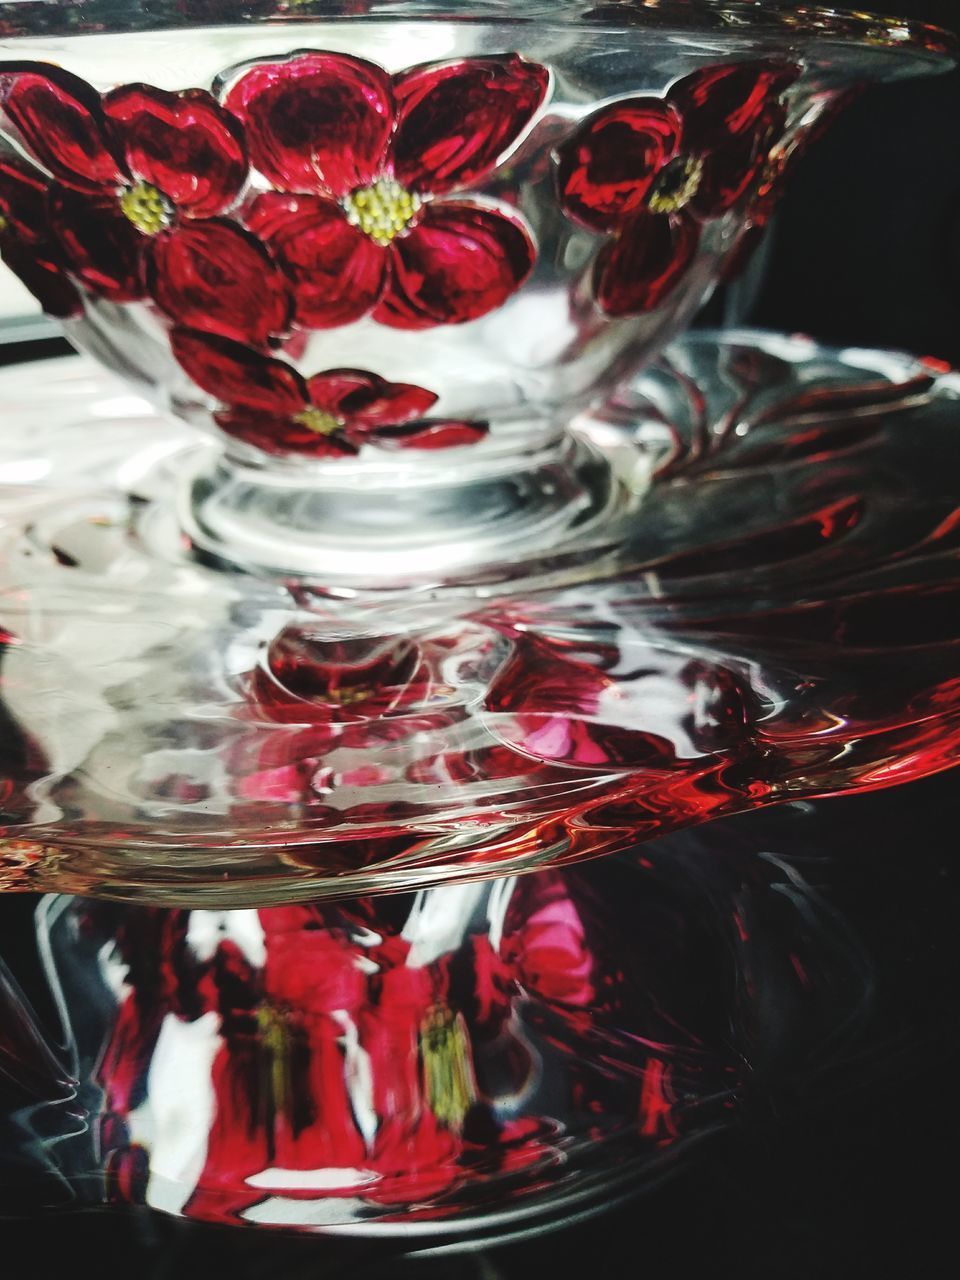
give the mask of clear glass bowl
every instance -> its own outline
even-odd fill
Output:
[[[476,565],[493,539],[505,556],[523,555],[531,538],[546,547],[610,486],[607,461],[572,445],[565,428],[653,357],[693,313],[771,212],[791,162],[855,87],[949,67],[949,37],[928,28],[851,13],[712,3],[533,4],[420,2],[229,4],[200,0],[142,6],[106,0],[77,7],[0,4],[0,230],[4,257],[83,348],[131,381],[157,405],[212,433],[219,443],[184,470],[181,529],[206,554],[245,568],[339,579],[345,586],[393,582],[404,564]]]

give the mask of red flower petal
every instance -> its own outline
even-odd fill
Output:
[[[323,435],[295,422],[292,417],[239,408],[217,413],[216,420],[223,431],[253,447],[275,456],[295,454],[317,460],[355,456],[359,450],[340,433],[331,436]]]
[[[146,240],[122,213],[116,200],[83,195],[65,188],[52,188],[50,194],[50,221],[72,272],[91,293],[118,303],[144,298],[143,257]]]
[[[305,53],[284,61],[256,64],[228,92],[225,105],[245,123],[251,162],[281,190],[291,192],[327,192],[339,198],[372,182],[381,170],[386,145],[393,128],[395,109],[390,81],[385,72],[374,64],[339,53]]]
[[[677,285],[695,256],[699,242],[700,232],[695,220],[682,214],[672,216],[641,214],[626,225],[620,235],[602,251],[597,261],[597,301],[604,312],[611,316],[638,314],[659,306]]]
[[[297,322],[312,330],[334,327],[358,321],[372,309],[382,293],[387,270],[388,252],[347,221],[338,203],[318,197],[265,193],[257,199],[246,218],[247,225],[266,242],[294,285]]]
[[[499,307],[526,279],[535,261],[535,248],[523,224],[494,210],[466,204],[442,202],[428,206],[420,223],[406,236],[393,241],[390,265],[391,273],[383,299],[373,314],[377,322],[397,328],[416,329],[472,321]]]
[[[678,112],[670,103],[655,99],[634,99],[617,103],[596,113],[557,151],[559,193],[566,212],[580,223],[593,229],[612,229],[643,205],[653,181],[678,153],[683,124]]]
[[[351,427],[371,429],[383,426],[397,426],[420,418],[433,407],[438,398],[434,393],[414,385],[392,383],[372,374],[348,369],[329,371],[311,378],[308,383],[311,399],[315,405],[347,420]]]
[[[313,376],[307,380],[308,392],[311,404],[318,408],[341,418],[348,416],[344,407],[351,397],[359,397],[361,402],[374,394],[374,385],[380,381],[375,375],[362,371],[350,369],[334,369]]]
[[[346,417],[342,405],[352,396],[369,397],[373,392],[374,383],[380,380],[374,375],[364,371],[349,369],[334,369],[314,375],[307,380],[308,395],[312,405],[338,417]]]
[[[297,414],[308,406],[307,386],[297,372],[286,364],[222,337],[186,329],[174,329],[171,334],[171,344],[175,358],[191,379],[205,391],[232,409],[244,408],[279,417]]]
[[[256,238],[231,222],[217,219],[184,223],[170,233],[157,236],[152,243],[152,258],[148,274],[150,294],[161,308],[182,326],[207,331],[263,346],[271,335],[282,333],[289,324],[292,300],[286,279]]]
[[[143,85],[128,85],[109,93],[102,102],[106,115],[115,123],[131,174],[159,188],[179,208],[197,218],[211,217],[229,206],[240,192],[247,176],[247,159],[239,124],[205,91],[195,89],[176,94]]]
[[[606,767],[615,763],[667,768],[677,757],[668,740],[639,726],[631,727],[605,721],[605,699],[613,695],[615,705],[628,692],[630,675],[609,673],[617,651],[605,645],[579,652],[575,645],[531,633],[516,635],[511,653],[495,676],[485,695],[483,707],[497,716],[490,726],[502,740],[534,757],[586,767]]]
[[[287,626],[269,644],[266,668],[256,671],[254,690],[259,711],[282,722],[339,721],[368,720],[407,709],[414,704],[429,701],[432,686],[418,646],[404,637],[358,637],[332,640],[299,624]]]
[[[9,231],[14,232],[21,243],[31,243],[44,238],[47,214],[47,197],[48,179],[40,172],[10,158],[1,158],[0,163],[0,220],[7,225]]]
[[[0,257],[6,265],[40,304],[46,314],[61,319],[70,318],[80,314],[83,309],[81,297],[57,257],[52,247],[35,243],[28,245],[9,241],[0,243]]]
[[[752,130],[717,149],[706,158],[701,184],[692,204],[693,210],[702,217],[716,217],[734,207],[759,177],[773,146],[782,136],[786,121],[786,111],[779,103],[775,103]]]
[[[479,443],[489,432],[489,425],[483,422],[449,421],[436,420],[423,423],[378,428],[370,441],[382,448],[435,450],[467,446]]]
[[[514,55],[423,66],[397,77],[393,85],[398,108],[398,127],[392,149],[395,177],[405,188],[439,194],[471,183],[490,170],[515,143],[544,100],[549,83],[548,70]]]
[[[697,154],[706,154],[734,139],[749,135],[756,129],[771,107],[798,76],[798,68],[787,64],[767,64],[759,62],[707,68],[681,80],[670,91],[668,98],[682,114],[684,122],[683,148]]]
[[[106,123],[96,91],[84,81],[55,66],[41,63],[19,63],[0,66],[0,105],[32,151],[45,166],[67,186],[90,193],[122,184],[125,176],[116,156],[112,152]]]

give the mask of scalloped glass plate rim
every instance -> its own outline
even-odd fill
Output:
[[[271,3],[224,4],[219,20],[211,0],[161,0],[147,9],[134,11],[127,0],[89,0],[85,3],[60,4],[58,0],[0,0],[0,39],[140,33],[222,26],[280,23],[293,26],[327,21],[433,20],[485,22],[515,25],[541,24],[650,29],[662,37],[666,33],[719,33],[752,38],[762,43],[798,37],[870,51],[960,58],[960,39],[936,25],[884,15],[822,6],[770,7],[768,0],[720,2],[709,0],[619,0],[615,3],[594,4],[581,0],[530,0],[521,15],[515,11],[515,0],[473,0],[458,7],[449,0],[371,0],[369,13],[357,14],[345,0],[275,0]]]

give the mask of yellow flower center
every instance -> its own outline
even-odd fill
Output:
[[[335,416],[321,409],[311,406],[296,415],[293,420],[296,424],[318,435],[329,436],[340,430],[343,424]]]
[[[10,226],[9,220],[0,212],[0,234],[6,232]]]
[[[282,1114],[287,1110],[291,1093],[289,1079],[291,1055],[291,1035],[284,1012],[265,1001],[256,1011],[256,1025],[261,1047],[266,1059],[268,1087],[275,1111]]]
[[[418,213],[422,205],[421,197],[415,193],[409,192],[392,178],[380,178],[373,186],[357,189],[344,199],[343,204],[349,222],[356,226],[379,245],[387,246],[406,229]]]
[[[338,705],[346,707],[360,703],[369,699],[374,691],[370,686],[359,685],[352,687],[342,687],[329,691],[329,700]]]
[[[683,209],[696,195],[702,183],[704,171],[704,162],[701,158],[690,156],[680,156],[671,161],[659,176],[652,189],[648,202],[649,211],[656,214],[669,214]]]
[[[421,1025],[419,1038],[428,1106],[439,1123],[454,1131],[460,1131],[467,1113],[477,1097],[471,1062],[470,1042],[462,1016],[441,1005],[432,1010]]]
[[[138,231],[149,236],[155,236],[172,225],[174,214],[174,206],[156,187],[142,181],[123,191],[119,201],[122,212]]]

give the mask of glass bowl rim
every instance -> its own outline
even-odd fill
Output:
[[[960,36],[926,22],[817,5],[772,8],[769,0],[611,0],[600,4],[582,0],[528,0],[521,14],[515,11],[515,0],[394,0],[372,0],[369,13],[357,14],[347,0],[252,0],[239,4],[201,0],[164,0],[135,10],[128,0],[0,0],[0,49],[7,40],[155,32],[255,25],[301,26],[336,21],[354,22],[415,21],[489,22],[504,25],[647,30],[662,35],[726,36],[764,43],[799,39],[881,53],[899,52],[927,57],[960,59]]]

